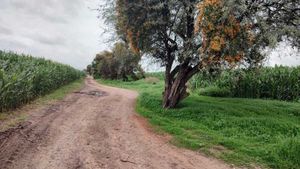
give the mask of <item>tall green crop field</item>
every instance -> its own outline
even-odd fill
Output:
[[[203,95],[223,97],[228,97],[253,98],[263,98],[279,100],[290,101],[300,101],[300,66],[296,67],[274,66],[276,67],[266,67],[258,69],[252,70],[242,69],[230,70],[224,71],[218,74],[211,74],[204,72],[202,72],[196,75],[190,80],[191,88],[194,90],[200,89],[200,94]]]
[[[78,79],[84,75],[82,71],[77,70],[67,65],[65,65],[41,58],[35,58],[31,56],[21,55],[14,53],[10,52],[0,51],[0,112],[7,111],[7,110],[16,108],[20,106],[29,102],[38,97],[46,94],[62,86],[74,81]]]
[[[300,67],[291,67],[277,66],[275,67],[267,67],[257,70],[236,70],[228,72],[223,73],[218,81],[218,86],[229,89],[233,97],[256,98],[269,98],[278,100],[293,101],[299,101],[300,97]]]

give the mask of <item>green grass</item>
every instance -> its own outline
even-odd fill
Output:
[[[146,83],[142,80],[134,82],[128,82],[99,80],[100,83],[108,84],[114,86],[136,90],[140,92],[136,109],[142,115],[148,119],[150,123],[161,130],[170,134],[173,136],[172,143],[178,146],[188,148],[194,150],[200,150],[205,153],[216,157],[233,164],[241,166],[252,167],[258,165],[262,167],[295,169],[300,167],[300,104],[285,102],[268,100],[252,99],[228,98],[219,98],[204,96],[200,96],[193,94],[181,103],[177,109],[169,110],[165,110],[161,108],[161,95],[163,87],[163,82],[154,85]]]
[[[201,88],[197,90],[194,90],[194,92],[199,92],[200,95],[204,96],[219,97],[229,97],[230,95],[230,91],[228,89],[224,88],[220,88],[216,86],[209,86],[211,87]]]
[[[77,80],[66,85],[61,87],[58,89],[49,94],[39,98],[39,99],[36,100],[36,103],[40,104],[44,104],[49,102],[52,101],[58,101],[64,99],[66,95],[76,91],[83,87],[84,79],[85,78],[80,78],[82,79]]]
[[[70,83],[70,84],[63,86],[49,94],[46,95],[39,98],[17,110],[0,113],[0,131],[3,131],[7,129],[15,126],[19,123],[27,119],[27,117],[26,110],[30,110],[36,108],[40,106],[44,106],[50,103],[54,103],[54,102],[62,100],[66,95],[76,91],[80,89],[83,85],[84,79],[82,78],[80,79],[75,81]]]

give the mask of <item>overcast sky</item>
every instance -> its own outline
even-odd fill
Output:
[[[107,49],[109,44],[106,43],[107,37],[103,37],[103,30],[104,24],[101,20],[97,18],[98,13],[89,8],[96,8],[103,0],[0,0],[0,50],[14,51],[20,53],[30,54],[34,56],[40,56],[60,62],[71,65],[79,69],[85,68],[99,51]],[[300,65],[299,54],[295,54],[295,50],[283,44],[271,54],[270,65],[278,64],[289,65]],[[149,71],[151,69],[157,70],[157,66],[151,66],[144,64],[144,68]]]
[[[102,30],[103,23],[97,17],[98,13],[89,8],[97,8],[98,4],[101,3],[101,0],[0,0],[0,49],[5,50],[9,50],[43,57],[68,64],[81,69],[85,68],[92,60],[96,53],[107,48],[103,37],[102,36],[103,28]]]

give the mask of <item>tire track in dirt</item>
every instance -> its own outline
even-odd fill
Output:
[[[81,91],[70,94],[62,101],[35,112],[34,110],[29,120],[21,124],[17,127],[0,133],[0,168],[27,169],[95,169],[99,168],[116,169],[133,169],[137,168],[144,169],[194,169],[229,168],[229,166],[217,160],[203,156],[199,153],[183,149],[180,149],[168,143],[169,138],[157,135],[152,132],[145,119],[137,115],[134,110],[137,93],[133,91],[100,85],[91,78],[87,78],[85,82],[85,86]]]

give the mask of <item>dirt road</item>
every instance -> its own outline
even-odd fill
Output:
[[[137,168],[144,169],[192,169],[229,168],[228,166],[217,160],[206,157],[196,152],[178,148],[169,144],[167,138],[153,133],[144,119],[140,117],[135,113],[134,108],[137,93],[132,91],[99,85],[92,78],[87,78],[83,89],[79,92],[73,93],[67,96],[63,101],[39,110],[33,110],[28,120],[17,127],[4,132],[0,133],[0,168],[29,169],[96,169],[100,168],[115,169],[133,169]]]

